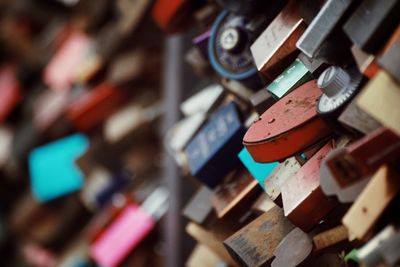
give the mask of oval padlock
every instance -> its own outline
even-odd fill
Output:
[[[326,137],[331,133],[331,129],[317,114],[316,109],[316,105],[321,92],[317,86],[316,81],[312,80],[304,84],[280,100],[260,116],[252,125],[243,138],[243,143],[256,162],[267,162],[280,161],[301,151],[313,144]]]

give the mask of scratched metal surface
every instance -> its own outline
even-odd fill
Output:
[[[225,246],[238,263],[239,263],[243,266],[250,266],[254,267],[263,266],[271,263],[275,249],[284,237],[293,229],[293,225],[285,218],[282,211],[279,207],[276,206],[268,211],[224,241]]]
[[[327,143],[324,147],[309,160],[298,172],[281,187],[281,192],[285,216],[287,216],[293,223],[304,231],[308,231],[326,215],[336,204],[323,194],[320,185],[319,169],[322,160],[332,148],[331,143]]]
[[[248,130],[243,139],[243,143],[256,162],[266,162],[281,161],[299,152],[316,143],[329,135],[332,130],[322,119],[317,116],[316,109],[316,103],[321,93],[314,80],[304,84],[291,93],[280,100],[263,114],[260,117]]]
[[[283,71],[294,59],[299,52],[296,47],[296,43],[307,27],[299,12],[299,5],[301,5],[302,1],[291,1],[264,31],[251,47],[251,51],[253,55],[257,68],[267,77],[273,79]]]
[[[320,89],[317,87],[315,79],[301,86],[285,97],[283,98],[261,115],[259,119],[253,123],[253,124],[247,132],[243,140],[248,143],[265,141],[269,139],[273,139],[280,135],[289,131],[305,123],[317,115],[315,107],[317,102],[316,102],[321,93]]]

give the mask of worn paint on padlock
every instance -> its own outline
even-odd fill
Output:
[[[285,218],[282,211],[279,207],[276,206],[271,209],[234,234],[224,241],[225,246],[233,258],[242,266],[250,266],[255,267],[264,266],[270,264],[274,256],[274,251],[283,238],[294,228],[290,221]]]
[[[243,138],[243,143],[256,162],[270,162],[283,160],[297,153],[329,135],[331,131],[327,124],[318,117],[316,111],[316,105],[321,92],[314,79],[301,86],[296,90],[284,97],[259,117],[261,118],[254,122]]]
[[[349,240],[352,240],[356,238],[360,240],[364,240],[377,222],[390,203],[400,191],[400,180],[398,179],[399,175],[397,171],[391,166],[383,165],[374,175],[371,180],[358,197],[344,217],[343,217],[342,222],[347,228],[349,232]]]
[[[367,177],[378,169],[381,165],[395,160],[400,158],[400,138],[390,130],[385,128],[381,128],[365,136],[344,149],[334,157],[327,161],[326,164],[338,184],[341,188],[345,188]]]
[[[281,188],[285,182],[291,178],[300,170],[301,166],[299,162],[293,157],[292,157],[285,160],[284,162],[280,163],[264,182],[264,186],[267,194],[277,205],[282,206],[281,192]]]
[[[277,77],[296,57],[299,52],[296,46],[296,42],[304,32],[306,28],[306,24],[299,13],[299,5],[301,5],[301,1],[290,1],[288,5],[283,9],[279,15],[275,18],[250,47],[256,66],[262,75],[271,80]]]
[[[298,172],[281,187],[281,191],[284,211],[286,217],[292,221],[295,225],[304,231],[308,232],[328,214],[335,206],[336,202],[325,196],[320,187],[320,173],[319,169],[322,160],[332,148],[332,144],[329,142],[316,153]]]

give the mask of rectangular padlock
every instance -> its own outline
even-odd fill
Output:
[[[384,53],[378,60],[378,64],[394,78],[396,79],[399,84],[400,82],[400,63],[399,65],[400,59],[400,38]]]
[[[38,201],[44,203],[72,193],[80,189],[83,185],[84,181],[84,177],[82,172],[75,164],[75,160],[83,154],[89,148],[89,140],[87,136],[77,133],[35,148],[30,153],[28,159],[29,170],[31,185],[31,189],[34,196]],[[57,176],[56,180],[53,179]]]
[[[222,219],[217,217],[213,211],[211,215],[203,225],[198,225],[197,223],[191,222],[186,226],[186,232],[199,243],[206,246],[222,258],[231,265],[236,266],[234,261],[224,247],[222,241],[230,236],[243,227],[248,223],[248,220],[242,220],[234,216],[227,218]]]
[[[286,181],[281,188],[282,199],[285,216],[301,229],[306,232],[310,231],[314,226],[318,223],[336,206],[336,202],[324,195],[320,186],[320,165],[322,160],[332,148],[331,141],[323,147],[308,161],[301,168],[295,175]]]
[[[309,235],[305,233],[301,230],[299,228],[295,227],[292,231],[285,236],[276,248],[274,252],[275,258],[270,266],[279,267],[295,266],[299,266],[303,263],[306,264],[305,260],[306,260],[312,251],[313,245]]]
[[[383,165],[374,175],[371,180],[353,204],[342,220],[343,225],[346,226],[349,232],[349,240],[357,239],[361,240],[365,239],[386,208],[394,198],[400,191],[400,181],[398,178],[398,172],[392,167],[388,165]]]
[[[301,168],[301,166],[298,161],[294,157],[290,157],[283,162],[279,164],[279,165],[268,177],[265,181],[264,184],[265,191],[272,201],[274,201],[277,205],[282,207],[281,189],[283,185],[288,180],[292,178]]]
[[[60,201],[54,201],[46,205],[41,204],[34,199],[28,191],[15,204],[9,217],[10,231],[16,235],[26,238],[47,247],[56,247],[71,241],[72,237],[77,236],[84,218],[88,218],[88,214],[76,196],[69,196]]]
[[[245,102],[249,102],[251,97],[253,93],[253,91],[240,82],[236,80],[227,79],[222,77],[221,82],[221,83],[228,92],[237,97]]]
[[[397,26],[399,22],[400,12],[400,2],[397,0],[382,1],[376,0],[363,0],[355,11],[344,25],[343,28],[347,35],[353,42],[355,44],[364,51],[370,53],[376,53]]]
[[[153,191],[140,206],[134,203],[127,204],[113,221],[105,230],[90,246],[89,252],[91,257],[100,265],[113,267],[117,266],[128,256],[130,252],[136,248],[139,244],[154,228],[157,222],[165,213],[168,207],[168,193],[165,189],[160,187]],[[133,223],[136,227],[131,227]]]
[[[90,255],[100,265],[114,267],[118,265],[128,254],[155,226],[155,220],[150,216],[138,205],[131,204],[126,207],[116,219],[94,243],[90,247]],[[134,223],[136,227],[128,227]]]
[[[281,241],[294,227],[285,217],[282,210],[276,206],[264,214],[263,214],[231,236],[224,241],[224,245],[235,260],[240,266],[250,266],[254,267],[265,266],[272,263],[271,262],[274,257],[274,253],[275,249]]]
[[[171,129],[169,129],[166,135],[167,146],[169,147],[170,151],[178,165],[184,169],[184,173],[188,173],[188,169],[184,153],[183,154],[184,149],[187,145],[192,139],[195,134],[200,130],[207,120],[207,114],[200,113],[184,118],[176,123]]]
[[[310,80],[314,78],[312,75],[304,64],[297,58],[289,67],[284,70],[282,74],[281,74],[268,85],[266,89],[270,93],[277,99],[280,99],[287,94],[301,85]]]
[[[367,113],[357,106],[357,98],[353,99],[343,111],[338,118],[338,121],[342,124],[351,132],[359,133],[364,134],[368,134],[383,126],[380,123]]]
[[[398,99],[400,99],[400,86],[386,71],[380,71],[366,86],[360,93],[357,103],[358,106],[370,115],[384,126],[392,130],[400,136],[400,107],[398,104]]]
[[[211,212],[213,207],[211,201],[211,197],[213,196],[213,192],[203,185],[188,202],[183,209],[182,214],[188,219],[201,225],[201,224],[205,223]]]
[[[238,170],[235,170],[227,176],[224,180],[214,191],[211,197],[211,201],[214,208],[219,218],[222,218],[228,215],[233,213],[237,213],[248,209],[248,204],[252,202],[262,191],[256,180],[243,168],[239,168]]]
[[[57,51],[45,68],[44,70],[43,77],[44,82],[52,89],[58,91],[69,90],[75,79],[78,75],[77,71],[83,62],[86,54],[89,50],[91,46],[91,39],[85,34],[81,32],[72,32]]]
[[[244,129],[240,120],[237,108],[235,103],[231,102],[216,111],[207,123],[187,146],[185,150],[191,174],[209,187],[213,188],[218,185],[229,172],[236,167],[239,160],[237,154],[242,148],[241,142],[244,133]],[[231,160],[224,160],[228,158]]]
[[[84,93],[77,99],[71,103],[67,109],[66,114],[67,119],[80,131],[89,131],[91,130],[103,122],[106,118],[114,113],[126,99],[126,93],[122,90],[106,82],[105,81],[91,90]]]
[[[278,76],[296,57],[299,52],[295,44],[306,29],[306,24],[299,11],[300,7],[302,1],[290,1],[276,18],[268,26],[255,41],[250,48],[252,54],[256,65],[260,73],[268,79],[272,80]]]
[[[378,62],[385,54],[389,52],[389,50],[394,44],[400,40],[400,26],[398,26],[389,39],[376,55],[367,53],[361,50],[357,45],[353,45],[351,49],[352,54],[357,64],[359,70],[362,74],[370,79],[372,79],[380,69],[380,63]],[[398,55],[393,55],[391,56],[395,57]],[[386,58],[391,59],[392,58]],[[395,71],[395,69],[392,70]]]
[[[253,177],[258,182],[261,187],[265,191],[264,183],[267,178],[271,173],[278,165],[280,163],[276,162],[266,163],[261,163],[255,162],[251,155],[249,153],[246,148],[243,148],[238,155],[238,156],[242,163],[250,173]]]
[[[330,159],[326,162],[330,172],[333,176],[340,187],[343,188],[347,187],[367,177],[373,173],[383,164],[394,161],[400,158],[400,138],[390,130],[385,128],[379,128],[379,129],[353,143],[344,149],[334,157]]]
[[[303,35],[298,39],[296,46],[304,53],[309,57],[312,58],[316,56],[319,49],[322,45],[327,39],[330,34],[339,26],[343,19],[347,14],[352,5],[353,1],[351,0],[338,1],[334,0],[328,0],[324,5],[318,14],[310,24],[307,28]]]
[[[365,76],[371,79],[379,70],[379,66],[376,63],[375,56],[366,52],[362,50],[356,45],[354,44],[351,48],[351,52],[356,63],[359,71],[361,73]]]
[[[206,3],[206,1],[180,0],[173,0],[173,2],[166,0],[157,0],[153,5],[151,10],[152,18],[160,28],[168,34],[171,34],[183,31],[189,27],[194,23],[194,18],[193,14]]]
[[[394,265],[399,263],[400,261],[400,256],[398,252],[399,250],[400,252],[400,233],[397,229],[397,232],[386,240],[383,243],[379,248],[381,254],[385,262],[389,264],[390,265]]]
[[[125,105],[105,120],[103,127],[103,135],[106,142],[116,148],[128,143],[137,136],[144,135],[151,130],[152,124],[160,117],[163,112],[163,108],[160,103],[153,100],[151,104],[146,105],[138,101],[134,101]]]
[[[4,122],[19,103],[22,99],[22,94],[20,85],[17,79],[17,75],[15,67],[11,65],[7,65],[0,69],[0,122]]]

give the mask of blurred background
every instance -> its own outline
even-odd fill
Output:
[[[0,0],[0,168],[1,172],[0,187],[0,266],[97,266],[89,254],[113,250],[113,247],[99,246],[97,252],[90,252],[89,248],[119,215],[134,212],[128,223],[133,232],[123,232],[137,241],[127,244],[126,255],[117,255],[120,266],[181,266],[194,246],[194,241],[184,235],[184,220],[181,214],[182,205],[192,194],[198,184],[192,179],[182,179],[174,158],[167,154],[168,131],[180,117],[179,102],[209,82],[199,78],[184,61],[184,52],[188,50],[196,31],[206,26],[205,22],[214,16],[219,7],[212,4],[198,14],[198,18],[192,17],[195,7],[197,12],[206,5],[205,0],[185,8],[190,14],[190,19],[185,15],[186,26],[195,25],[200,28],[180,34],[166,35],[178,31],[168,17],[168,1],[159,1],[157,8],[151,0]],[[142,205],[143,214],[134,209]]]
[[[398,91],[400,78],[397,56],[400,49],[400,0],[380,1],[286,0],[0,0],[0,267],[68,267],[165,266],[169,267],[278,266],[377,266],[387,256],[393,263],[378,266],[397,266],[400,262],[398,248],[400,243],[399,218],[400,189],[398,160],[400,155]],[[388,250],[379,248],[382,228]]]

